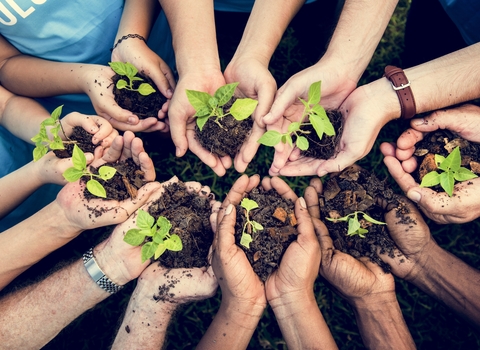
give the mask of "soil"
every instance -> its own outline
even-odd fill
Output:
[[[384,181],[380,181],[375,175],[356,165],[352,165],[325,182],[323,194],[319,198],[322,218],[328,218],[343,217],[356,211],[363,211],[376,220],[384,222],[384,214],[394,208],[399,208],[397,215],[399,222],[416,225],[415,221],[408,216],[408,209],[400,198]],[[359,220],[362,228],[369,230],[362,239],[359,235],[347,236],[348,222],[342,221],[333,222],[328,220],[324,220],[334,243],[335,248],[356,258],[367,257],[372,261],[382,267],[385,272],[391,272],[391,267],[380,259],[378,253],[387,254],[393,258],[396,246],[389,234],[386,225],[373,224],[367,221],[359,214]]]
[[[210,117],[203,127],[201,132],[197,125],[195,131],[196,138],[203,147],[219,157],[229,156],[233,159],[240,149],[240,148],[250,133],[253,125],[253,118],[250,117],[241,121],[237,121],[232,115],[228,114],[228,115],[220,119],[219,122],[221,126],[215,121],[215,117]],[[235,101],[233,97],[223,108],[227,112]]]
[[[94,178],[105,188],[107,197],[106,200],[112,200],[122,201],[131,198],[136,198],[138,189],[142,187],[145,183],[143,179],[144,173],[138,165],[129,157],[126,161],[118,161],[114,163],[107,163],[103,165],[114,167],[117,171],[113,177],[107,181],[98,178]],[[85,188],[84,193],[84,197],[89,200],[93,198],[97,199],[100,197],[97,197],[92,194]],[[90,171],[94,174],[98,174],[98,168],[90,167]],[[82,181],[88,181],[91,177],[82,176]]]
[[[343,131],[343,117],[340,111],[336,110],[325,110],[335,130],[336,134],[332,136],[324,135],[320,141],[312,125],[304,126],[302,130],[308,131],[308,134],[301,134],[309,140],[309,148],[301,153],[303,156],[318,159],[329,159],[336,155],[336,146],[340,139]]]
[[[415,153],[419,165],[412,175],[418,184],[428,172],[438,169],[433,155],[438,154],[447,157],[454,148],[459,146],[461,155],[461,166],[466,168],[480,176],[480,144],[468,141],[448,130],[439,130],[428,134],[417,144]],[[430,187],[437,192],[444,192],[440,185]]]
[[[185,184],[181,182],[169,184],[162,195],[157,201],[153,202],[148,211],[156,220],[161,216],[166,217],[170,222],[172,226],[170,233],[179,235],[182,241],[183,249],[177,252],[166,251],[159,257],[159,263],[163,266],[169,268],[184,268],[203,267],[209,265],[208,260],[208,255],[210,247],[213,241],[213,233],[209,219],[211,212],[210,202],[213,195],[209,196],[201,196],[195,193],[188,192]]]
[[[250,220],[254,220],[262,225],[265,229],[255,232],[251,232],[253,241],[250,244],[250,248],[247,248],[240,244],[240,241],[246,220],[246,210],[239,205],[236,207],[237,213],[237,219],[235,227],[235,239],[236,243],[245,253],[256,274],[257,274],[264,283],[269,275],[277,269],[284,253],[292,241],[296,240],[298,233],[296,229],[297,222],[294,213],[294,204],[292,201],[283,199],[275,190],[266,191],[260,187],[252,190],[246,197],[253,200],[258,204],[259,208],[250,211]]]
[[[92,135],[87,132],[86,130],[79,126],[75,126],[71,135],[68,137],[68,141],[72,141],[73,142],[64,143],[65,149],[61,150],[55,150],[53,151],[58,158],[67,158],[72,157],[74,145],[75,144],[85,153],[89,152],[94,153],[95,148],[99,145],[94,145],[92,142]]]
[[[167,100],[167,98],[162,94],[158,88],[150,78],[139,73],[136,75],[144,80],[142,81],[134,81],[132,86],[136,89],[142,83],[149,83],[156,91],[148,96],[144,96],[137,92],[125,89],[118,90],[115,85],[119,79],[124,79],[128,81],[127,77],[116,74],[111,78],[114,84],[113,91],[115,100],[119,106],[133,113],[139,117],[137,118],[144,119],[150,117],[157,117],[159,111]]]

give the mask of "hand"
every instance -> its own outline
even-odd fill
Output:
[[[297,240],[291,243],[282,258],[279,269],[272,273],[266,281],[266,297],[272,307],[280,305],[290,306],[292,305],[296,306],[310,297],[314,298],[313,293],[314,283],[318,274],[321,258],[320,247],[315,235],[314,229],[310,215],[307,210],[305,200],[301,197],[295,204],[295,215],[298,221],[298,235]]]
[[[129,45],[119,45],[112,51],[112,61],[128,62],[132,64],[144,75],[148,77],[153,81],[160,91],[168,100],[158,112],[158,118],[163,119],[166,117],[169,103],[176,85],[174,76],[169,66],[154,52],[150,49],[146,43],[140,40],[135,40],[127,43]],[[160,130],[163,132],[168,131],[168,125],[157,121],[157,125],[153,128],[148,129],[147,131],[153,131]]]
[[[186,93],[186,89],[207,92],[212,94],[221,86],[225,85],[225,80],[220,70],[216,69],[212,69],[211,71],[186,73],[187,74],[181,75],[169,106],[169,116],[168,120],[171,132],[172,139],[176,147],[176,156],[179,157],[183,156],[189,148],[196,155],[219,176],[223,176],[232,163],[230,156],[220,158],[210,153],[210,151],[203,148],[195,138],[195,121],[193,117],[195,111],[189,102]]]
[[[320,179],[314,178],[311,182],[305,193],[305,198],[315,229],[320,244],[321,250],[322,260],[320,268],[320,273],[337,291],[340,295],[348,301],[351,305],[355,306],[360,304],[380,302],[385,299],[389,301],[396,299],[393,275],[385,273],[381,267],[371,261],[367,258],[356,259],[352,256],[337,250],[333,247],[333,242],[324,223],[320,219],[320,211],[318,201],[318,194],[322,193],[322,185]]]
[[[243,173],[255,155],[260,145],[257,141],[265,131],[265,126],[262,120],[271,107],[276,89],[276,82],[266,66],[256,59],[252,58],[234,56],[232,60],[227,67],[224,74],[226,83],[230,83],[239,82],[237,89],[241,96],[239,97],[246,97],[258,100],[258,104],[253,116],[254,122],[251,134],[242,146],[234,161],[235,168],[238,172]]]
[[[406,194],[408,198],[415,202],[425,215],[436,222],[441,224],[460,223],[470,222],[480,216],[480,202],[478,199],[480,195],[480,178],[469,180],[455,185],[453,193],[451,197],[445,192],[437,192],[429,188],[422,188],[407,171],[405,171],[403,164],[395,157],[396,151],[395,146],[388,143],[382,143],[380,149],[385,157],[384,162],[387,167],[390,174]],[[405,134],[410,131],[406,131],[403,135],[411,137],[412,131],[409,136]]]
[[[340,111],[344,118],[343,131],[337,149],[337,155],[327,160],[307,158],[306,157],[298,159],[290,157],[291,162],[287,164],[279,171],[281,175],[288,176],[310,175],[317,174],[319,177],[332,172],[338,172],[351,165],[366,155],[370,151],[381,128],[389,121],[398,117],[398,98],[386,79],[380,79],[369,84],[361,86],[353,91],[340,106]]]

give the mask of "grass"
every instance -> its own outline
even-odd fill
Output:
[[[469,349],[480,348],[480,335],[464,321],[444,306],[409,284],[396,279],[397,296],[406,320],[418,349]],[[78,318],[47,345],[44,349],[108,349],[134,286],[132,282],[126,288]],[[220,178],[190,153],[181,158],[175,158],[172,145],[151,135],[144,135],[146,145],[157,166],[158,180],[163,181],[176,174],[183,181],[195,180],[209,186],[219,199],[223,199],[232,184],[240,176],[231,168],[224,177]],[[353,313],[347,303],[330,289],[319,276],[315,286],[317,301],[340,349],[360,349],[364,348]],[[222,293],[218,291],[215,297],[183,307],[178,313],[169,330],[166,349],[192,349],[202,336],[218,309]],[[480,244],[478,220],[467,224],[443,226],[429,223],[434,237],[441,246],[472,266],[480,268]],[[400,55],[403,44],[403,33],[408,5],[408,0],[401,0],[386,32],[360,84],[382,77],[384,66],[388,64],[401,65]],[[313,63],[324,47],[309,47],[316,52],[308,57],[304,48],[299,47],[302,38],[298,36],[298,27],[288,29],[271,63],[271,69],[280,86],[291,75]],[[250,343],[249,349],[287,349],[272,311],[267,307]],[[398,122],[387,124],[381,132],[370,154],[360,161],[360,165],[376,173],[379,178],[388,178],[388,173],[382,162],[382,157],[378,148],[380,142],[395,141],[407,124]],[[101,240],[101,232],[88,235],[83,234],[73,242],[47,258],[24,275],[24,280],[55,265],[56,261],[66,256],[78,257],[93,243]],[[262,147],[245,173],[267,175],[273,154],[273,149]],[[307,177],[285,178],[297,194],[301,194],[311,179]],[[222,56],[222,63],[228,62],[233,51],[231,47]],[[239,37],[227,40],[234,47]]]

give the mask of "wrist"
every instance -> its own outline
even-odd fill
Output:
[[[277,320],[282,320],[293,317],[297,314],[304,314],[305,310],[309,310],[318,308],[318,306],[312,289],[312,293],[289,293],[280,297],[269,300],[269,304],[274,312]]]
[[[401,106],[397,95],[395,91],[393,90],[390,81],[384,77],[364,86],[360,87],[361,88],[365,87],[367,98],[371,100],[376,106],[376,108],[383,117],[383,126],[390,121],[400,118],[401,112]]]
[[[356,310],[368,310],[372,312],[378,312],[380,313],[388,309],[393,305],[399,304],[396,297],[395,291],[389,291],[387,292],[373,293],[360,297],[356,297],[347,299],[350,305]]]
[[[415,285],[422,285],[428,282],[431,282],[430,274],[436,271],[437,267],[442,266],[442,264],[438,262],[441,261],[443,256],[445,252],[441,247],[436,244],[432,237],[428,242],[423,248],[423,249],[414,255],[409,256],[408,258],[412,259],[416,262],[410,273],[404,277],[405,280]]]
[[[252,301],[242,300],[235,298],[222,298],[221,307],[225,313],[225,314],[229,315],[229,319],[233,320],[240,327],[254,330],[264,311],[266,307],[266,302],[258,301]]]
[[[107,246],[109,240],[102,242],[95,247],[93,251],[97,263],[99,267],[110,280],[114,283],[119,286],[123,286],[129,282],[134,279],[128,272],[123,263],[124,259],[120,256],[116,256],[113,252],[113,249],[109,249]]]

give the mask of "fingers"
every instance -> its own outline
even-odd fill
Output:
[[[141,169],[144,173],[143,178],[143,180],[147,182],[154,181],[156,177],[155,167],[153,163],[153,161],[146,152],[141,152],[138,156],[138,163],[136,164],[139,164]]]
[[[217,247],[220,252],[224,250],[228,249],[235,244],[235,236],[234,238],[235,230],[234,228],[236,219],[236,210],[234,205],[231,203],[225,208],[223,217],[218,225],[217,236]]]
[[[320,219],[320,208],[319,203],[318,196],[320,192],[317,191],[316,188],[311,185],[305,189],[305,191],[304,196],[307,208],[309,213],[311,217],[315,218]]]
[[[234,161],[235,169],[240,173],[244,172],[255,155],[260,145],[257,141],[263,135],[264,129],[259,126],[254,122],[251,133],[247,139],[243,144],[235,157]]]
[[[383,161],[387,168],[390,174],[394,179],[403,191],[406,193],[412,188],[419,186],[415,181],[411,175],[405,171],[397,158],[389,156],[386,156]]]
[[[226,172],[226,170],[218,156],[213,155],[210,151],[204,149],[196,139],[194,130],[186,130],[188,142],[187,143],[187,147],[190,147],[190,150],[204,163],[208,166],[219,176],[223,176]],[[173,133],[173,131],[173,125],[171,125],[171,129]],[[172,135],[173,140],[173,134]]]
[[[326,161],[322,160],[313,158],[307,158],[303,157],[295,161],[288,162],[279,170],[279,174],[283,176],[312,176],[317,174],[317,171],[320,165]]]
[[[188,149],[189,145],[187,137],[186,121],[181,118],[176,117],[176,118],[172,116],[172,112],[170,110],[170,117],[173,122],[170,122],[170,129],[172,140],[176,147],[176,156],[181,157],[185,154]]]
[[[115,114],[115,118],[114,118],[107,114],[104,113],[100,115],[105,118],[115,129],[124,131],[129,130],[133,132],[140,132],[148,130],[151,131],[154,126],[163,128],[163,123],[159,123],[155,117],[151,117],[139,120],[136,124],[130,123],[126,123],[119,120]],[[157,121],[159,125],[156,125]],[[138,119],[138,117],[134,117]]]
[[[351,153],[353,152],[348,152],[342,149],[335,158],[326,160],[318,165],[317,172],[317,176],[321,177],[329,173],[339,172],[351,165],[355,163],[355,161],[360,158],[355,155]]]
[[[277,177],[273,177],[271,178],[265,177],[262,181],[262,187],[267,190],[273,189],[285,199],[291,200],[294,202],[299,198],[286,182],[281,179]]]
[[[297,240],[301,246],[304,246],[304,249],[318,249],[318,242],[316,238],[313,225],[312,220],[308,211],[306,202],[304,198],[300,196],[297,200],[295,204],[295,215],[297,219],[298,224],[297,229],[299,234]],[[303,245],[306,244],[306,246]]]
[[[400,135],[397,141],[396,146],[396,152],[395,156],[401,161],[407,160],[412,157],[415,150],[415,144],[422,140],[424,136],[424,134],[420,132],[413,129],[408,129]]]
[[[290,106],[296,101],[297,95],[294,89],[289,81],[277,90],[276,94],[275,99],[271,107],[269,112],[263,118],[263,123],[269,125],[273,124],[283,118],[286,109]]]

